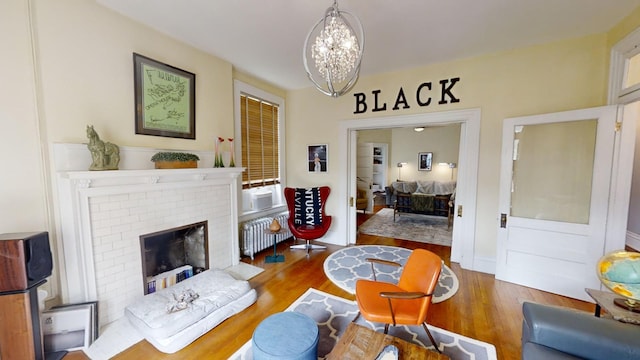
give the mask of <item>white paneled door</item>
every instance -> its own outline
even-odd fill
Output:
[[[596,261],[604,254],[616,130],[617,106],[609,106],[588,109],[506,119],[503,125],[503,134],[499,209],[496,278],[503,280],[578,299],[588,299],[584,289],[601,287],[595,269]]]

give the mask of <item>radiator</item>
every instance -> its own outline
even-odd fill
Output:
[[[276,235],[276,242],[279,243],[287,239],[292,236],[291,232],[288,229],[287,221],[289,212],[284,212],[271,217],[265,217],[251,220],[243,223],[242,226],[242,251],[244,255],[250,256],[253,261],[254,255],[258,252],[268,248],[273,248],[273,236],[265,231],[270,225],[274,218],[278,220],[282,228],[286,230]]]

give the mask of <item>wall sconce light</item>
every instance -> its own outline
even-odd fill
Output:
[[[425,130],[425,128],[423,127],[414,127],[414,131],[417,132],[421,132]]]
[[[446,166],[450,168],[451,170],[451,178],[453,181],[453,169],[456,168],[456,163],[450,163],[442,162],[437,164],[440,166]]]
[[[399,162],[397,163],[398,171],[398,179],[396,180],[400,181],[401,179],[401,168],[405,165],[407,165],[407,162]]]

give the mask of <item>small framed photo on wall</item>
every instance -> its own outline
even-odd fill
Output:
[[[328,144],[317,144],[313,145],[308,145],[307,154],[308,170],[309,172],[324,173],[328,172]]]
[[[431,171],[432,167],[432,161],[433,153],[431,152],[419,152],[418,155],[418,170],[421,171]]]

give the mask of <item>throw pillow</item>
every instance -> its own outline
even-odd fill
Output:
[[[394,190],[394,191],[399,192],[404,192],[404,187],[403,182],[393,182],[391,185]]]
[[[417,181],[417,188],[416,193],[429,194],[433,194],[434,192],[434,181],[428,180],[430,181]]]
[[[409,181],[411,182],[405,182],[404,185],[404,192],[409,193],[415,193],[418,187],[417,182],[413,181]]]
[[[454,192],[456,187],[456,182],[454,181],[446,181],[444,182],[436,182],[434,185],[434,193],[436,194],[443,195],[450,194]]]
[[[322,217],[321,210],[322,206],[319,188],[316,187],[312,188],[296,188],[294,195],[294,224],[298,226],[305,225],[318,225],[322,223]]]

